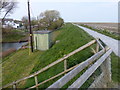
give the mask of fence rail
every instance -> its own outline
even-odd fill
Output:
[[[75,76],[80,72],[86,67],[100,57],[105,51],[105,49],[102,50],[91,57],[85,61],[80,64],[80,65],[70,72],[64,76],[52,85],[49,87],[47,88],[60,88],[66,84],[68,82]]]
[[[71,86],[69,86],[67,90],[74,88],[80,88],[87,80],[98,68],[99,67],[101,66],[102,70],[102,74],[104,74],[103,76],[107,78],[108,82],[112,81],[111,80],[111,66],[110,61],[111,63],[110,58],[110,54],[112,53],[112,49],[111,49],[107,47],[104,48],[100,42],[99,42],[97,38],[97,41],[99,45],[100,47],[101,45],[102,50],[98,52],[90,58],[88,59],[84,62],[71,71],[61,78],[46,89],[47,90],[49,90],[51,88],[60,88],[62,87],[73,78],[79,73],[86,67],[91,63],[95,61],[95,63],[82,74]],[[97,48],[98,49],[99,49],[98,45]],[[96,60],[97,59],[99,60]]]
[[[59,88],[63,86],[63,84],[65,84],[72,78],[76,75],[86,67],[97,59],[102,55],[104,54],[107,49],[108,51],[108,48],[104,48],[100,42],[99,39],[95,39],[97,40],[93,40],[90,42],[81,47],[66,55],[62,58],[61,58],[50,64],[38,71],[28,76],[13,82],[2,87],[2,88],[6,88],[10,86],[13,86],[13,88],[17,88],[17,84],[20,83],[20,82],[30,78],[34,78],[35,80],[35,85],[27,89],[27,90],[30,89],[34,88],[38,89],[38,85],[39,86],[59,76],[65,74],[65,76],[64,76],[59,80],[49,87],[49,88],[53,87],[51,88],[56,88],[60,87]],[[95,51],[92,47],[92,51],[93,50],[95,54],[91,57],[85,61],[68,69],[67,68],[67,58],[68,58],[73,55],[90,46],[96,43],[97,42],[96,50]],[[64,71],[46,80],[42,82],[38,83],[38,77],[37,79],[38,74],[39,74],[45,71],[55,65],[63,61],[64,61]],[[103,50],[99,51],[100,47],[101,49]],[[64,82],[62,83],[59,82]],[[72,72],[69,72],[70,71]],[[70,73],[67,73],[68,72]]]
[[[71,88],[80,88],[85,82],[95,71],[107,58],[108,56],[109,58],[109,56],[112,52],[111,48],[110,50],[106,52],[103,56],[94,63],[85,73],[80,76],[80,78],[79,78],[70,86],[68,87]]]
[[[92,41],[77,49],[67,55],[66,54],[63,58],[59,59],[45,67],[40,70],[39,71],[32,74],[28,76],[13,82],[2,87],[5,88],[6,88],[10,86],[15,85],[20,82],[27,79],[34,77],[46,70],[55,65],[63,61],[69,57],[77,53],[78,52],[79,52],[84,49],[92,45],[96,42],[96,40],[92,40]]]

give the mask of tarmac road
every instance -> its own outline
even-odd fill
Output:
[[[95,38],[99,38],[107,45],[111,48],[116,55],[120,57],[120,47],[119,49],[120,45],[120,40],[117,40],[105,35],[104,35],[92,30],[82,26],[76,25],[77,26],[81,28]],[[75,25],[75,24],[74,23],[74,25]]]

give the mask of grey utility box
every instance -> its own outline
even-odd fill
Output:
[[[42,30],[38,31],[34,31],[33,33],[34,41],[34,49],[41,50],[47,50],[51,47],[53,42],[52,39],[52,31],[44,30],[40,31]]]

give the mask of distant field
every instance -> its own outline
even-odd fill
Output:
[[[120,31],[118,29],[118,23],[80,23],[78,24],[83,24],[87,25],[96,29],[108,30],[112,32],[119,33],[120,33]]]

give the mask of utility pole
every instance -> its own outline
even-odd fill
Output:
[[[33,35],[31,27],[31,23],[30,12],[30,7],[29,0],[28,1],[28,18],[29,28],[30,36],[30,40],[31,52],[33,52],[33,41],[32,43],[33,39],[32,37]]]

